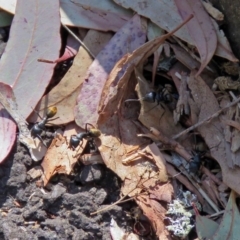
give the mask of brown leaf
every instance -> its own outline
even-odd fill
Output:
[[[103,89],[109,74],[113,68],[116,63],[127,53],[133,51],[144,43],[146,38],[146,24],[142,22],[140,17],[136,14],[130,21],[119,30],[111,40],[105,47],[98,55],[88,70],[88,71],[77,99],[77,105],[75,108],[75,120],[78,125],[82,127],[88,122],[95,126],[98,118],[98,107]],[[116,87],[117,81],[114,84]],[[91,96],[91,99],[88,97]]]
[[[173,121],[173,117],[172,110],[171,112],[167,105],[164,110],[161,105],[156,105],[156,103],[150,103],[142,100],[144,96],[148,93],[152,91],[152,90],[143,76],[140,72],[139,70],[135,69],[135,74],[138,80],[138,84],[136,88],[141,105],[140,115],[139,116],[139,120],[142,124],[148,128],[153,127],[160,130],[167,136],[171,136],[183,130],[182,129],[182,128],[179,124],[175,125]]]
[[[240,172],[239,168],[233,168],[235,169],[229,167],[229,161],[232,161],[230,146],[226,141],[223,134],[224,132],[219,118],[214,118],[208,123],[201,125],[198,130],[204,139],[210,150],[212,157],[216,159],[221,166],[223,178],[223,182],[228,186],[233,189],[240,194],[240,185],[239,178]],[[195,102],[197,104],[199,111],[199,116],[198,121],[200,121],[211,115],[219,110],[219,106],[217,101],[211,90],[204,82],[200,77],[194,78],[195,72],[191,74],[189,81],[189,87]]]
[[[59,134],[57,134],[57,136],[53,139],[51,144],[41,164],[44,174],[43,173],[43,178],[44,186],[46,186],[51,177],[57,173],[71,174],[70,173],[75,163],[76,163],[77,159],[75,155],[81,153],[85,147],[87,141],[83,139],[81,146],[76,149],[76,151],[72,150],[69,148],[69,144],[65,137]]]
[[[136,199],[137,204],[140,206],[144,213],[151,222],[158,238],[159,238],[159,240],[171,239],[171,236],[170,238],[169,234],[165,228],[164,222],[163,222],[165,217],[166,209],[162,207],[162,205],[157,201],[153,199],[152,199],[148,196],[141,196],[143,195],[139,196]]]
[[[217,37],[214,26],[213,26],[210,18],[203,6],[201,0],[197,0],[193,1],[189,0],[181,0],[183,1],[174,0],[178,8],[179,12],[183,19],[184,19],[191,14],[194,14],[194,18],[186,24],[188,29],[189,33],[194,41],[199,53],[201,60],[201,66],[196,75],[199,75],[207,65],[212,58],[216,50],[217,46]]]

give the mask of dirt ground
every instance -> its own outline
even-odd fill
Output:
[[[104,166],[99,164],[90,166],[79,166],[71,177],[62,176],[58,176],[51,181],[50,188],[44,191],[40,188],[36,186],[36,181],[32,181],[26,171],[41,163],[32,161],[25,147],[17,143],[8,159],[1,165],[0,172],[0,239],[4,240],[49,239],[47,240],[62,239],[84,239],[88,240],[95,239],[111,239],[110,232],[110,222],[112,217],[122,228],[131,231],[134,221],[127,213],[136,205],[132,202],[117,205],[106,211],[90,217],[90,213],[96,211],[100,208],[113,203],[119,199],[121,183],[115,174],[110,171]],[[152,236],[141,239],[155,239]]]

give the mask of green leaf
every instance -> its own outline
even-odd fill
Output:
[[[240,216],[236,203],[236,195],[234,191],[232,191],[229,198],[228,203],[226,207],[224,215],[218,229],[211,239],[216,240],[236,240],[240,239]]]
[[[203,239],[211,239],[211,238],[218,228],[219,226],[216,222],[204,216],[202,216],[198,214],[197,216],[196,214],[196,229],[198,237],[200,240]]]

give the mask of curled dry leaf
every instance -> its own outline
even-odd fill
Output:
[[[142,22],[140,17],[136,14],[129,22],[120,29],[102,51],[98,54],[96,58],[88,70],[88,71],[78,97],[77,100],[77,105],[75,108],[75,121],[79,126],[84,127],[86,123],[90,123],[96,125],[98,117],[98,106],[101,98],[101,94],[109,74],[118,60],[120,60],[126,53],[134,51],[138,47],[142,45],[145,41],[146,37],[146,21]]]
[[[232,154],[230,149],[230,145],[225,139],[223,133],[224,133],[220,119],[215,117],[211,121],[204,124],[198,127],[198,130],[208,146],[211,152],[211,156],[217,160],[221,167],[223,178],[223,182],[228,186],[240,194],[240,190],[239,177],[240,172],[239,168],[231,168],[228,166],[232,166],[233,157],[239,160],[239,156]],[[197,106],[199,114],[198,122],[207,118],[211,116],[219,110],[219,105],[216,99],[211,90],[204,82],[200,77],[195,78],[194,76],[195,72],[191,74],[188,84],[191,91],[191,95],[192,95]]]
[[[151,222],[158,238],[160,240],[166,240],[170,238],[169,233],[165,229],[165,225],[163,221],[164,221],[166,210],[159,202],[151,198],[150,196],[146,195],[145,196],[141,195],[142,196],[137,196],[136,199],[137,204],[140,206],[144,213]]]
[[[217,46],[217,36],[213,25],[208,14],[207,13],[204,8],[201,0],[190,1],[188,0],[182,1],[174,0],[178,8],[179,12],[183,19],[184,19],[191,14],[194,14],[194,18],[189,22],[185,25],[188,29],[189,33],[194,41],[196,47],[197,47],[201,60],[201,66],[197,73],[198,76],[211,60],[216,50]]]
[[[179,132],[183,129],[179,124],[175,125],[173,121],[173,115],[168,106],[163,107],[161,104],[157,105],[157,103],[150,103],[142,100],[144,96],[148,93],[152,91],[152,90],[147,82],[141,73],[138,69],[135,69],[135,74],[138,80],[138,84],[136,88],[137,93],[141,104],[141,109],[139,117],[139,121],[145,126],[148,128],[152,127],[156,128],[160,130],[167,136],[171,136]]]
[[[203,3],[202,1],[204,7],[211,16],[218,21],[222,21],[224,20],[224,16],[222,12],[221,12],[217,9],[213,7],[211,3],[203,1]]]
[[[180,84],[179,97],[176,108],[174,111],[174,119],[175,125],[178,121],[179,122],[181,116],[185,114],[185,115],[189,115],[190,113],[190,109],[188,101],[189,101],[190,93],[187,88],[187,84],[186,73],[182,73],[181,82]]]
[[[219,27],[215,20],[213,19],[211,19],[212,22],[214,27],[217,34],[218,43],[217,44],[217,48],[215,54],[215,55],[228,59],[228,60],[233,62],[237,62],[239,61],[235,56],[233,53],[227,38],[226,37],[224,33]]]
[[[2,148],[0,162],[6,158],[10,151],[15,141],[16,135],[16,123],[19,130],[19,141],[26,146],[29,150],[32,159],[35,161],[41,160],[46,152],[45,146],[37,139],[33,139],[29,130],[27,124],[25,120],[19,112],[15,97],[12,88],[8,85],[0,82],[0,102],[2,105],[1,114],[2,118],[0,120],[2,122],[0,130],[4,133],[0,135],[0,136],[4,136],[2,137],[0,146],[4,147]],[[14,123],[12,119],[15,121]],[[11,120],[10,115],[12,118]]]
[[[62,136],[61,134],[57,134],[55,138],[53,139],[51,144],[45,156],[41,165],[43,169],[43,175],[42,177],[44,186],[46,186],[51,177],[57,173],[59,173],[70,174],[75,163],[76,163],[77,159],[76,154],[81,154],[86,145],[87,141],[83,140],[82,144],[75,150],[73,150],[69,148],[69,144],[66,137]]]
[[[164,35],[164,30],[160,28],[155,24],[151,22],[149,22],[147,32],[148,40],[151,40],[157,37]],[[163,45],[161,45],[154,53],[154,60],[152,70],[152,85],[154,85],[155,77],[156,74],[159,61],[159,59],[163,49]]]
[[[102,111],[98,120],[98,127],[102,133],[100,137],[101,141],[101,145],[99,149],[104,161],[108,168],[112,169],[123,181],[123,186],[121,190],[124,196],[138,196],[137,198],[138,203],[152,222],[155,228],[159,230],[159,237],[162,233],[164,226],[162,220],[164,215],[154,212],[155,209],[164,213],[166,210],[156,201],[157,206],[153,206],[145,205],[145,198],[137,195],[144,191],[147,195],[148,200],[150,195],[154,198],[160,200],[170,201],[172,194],[172,188],[170,184],[165,184],[169,187],[165,186],[162,181],[166,181],[167,177],[164,163],[159,151],[155,144],[146,148],[148,154],[152,156],[155,160],[155,164],[149,161],[149,158],[142,156],[137,160],[133,162],[128,166],[124,165],[122,161],[131,154],[136,153],[132,150],[140,146],[146,146],[148,142],[146,139],[139,138],[136,136],[139,131],[138,127],[131,121],[137,119],[137,113],[138,105],[130,104],[123,104],[123,101],[131,96],[136,83],[136,78],[130,78],[125,74],[119,81],[111,95],[107,99],[104,110]],[[111,72],[108,81],[112,80],[111,75],[116,76],[115,70]],[[150,204],[155,204],[155,200],[151,200]],[[143,208],[148,206],[149,209]],[[159,214],[162,217],[159,219]],[[164,189],[162,192],[160,188]],[[105,84],[108,86],[111,84]],[[125,71],[127,72],[129,68]]]
[[[61,124],[65,124],[69,122],[74,121],[74,111],[73,111],[80,88],[85,79],[85,75],[89,67],[93,62],[92,58],[83,47],[80,47],[79,51],[74,59],[73,64],[69,70],[65,75],[59,84],[55,87],[47,94],[43,97],[39,103],[36,108],[40,115],[44,113],[44,112],[48,106],[57,106],[58,110],[57,118],[51,122],[57,125]],[[83,41],[95,56],[98,54],[110,39],[112,35],[109,33],[105,33],[93,30],[89,30],[86,36]],[[28,120],[32,122],[38,121],[37,120],[38,115],[34,112]]]

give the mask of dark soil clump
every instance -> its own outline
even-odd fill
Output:
[[[115,174],[102,165],[83,166],[78,173],[71,177],[60,175],[54,178],[50,185],[50,189],[44,190],[38,187],[37,188],[36,181],[32,181],[26,171],[41,163],[32,161],[25,147],[17,144],[10,155],[1,166],[0,171],[0,239],[10,240],[15,239],[42,239],[55,240],[64,239],[84,239],[88,240],[95,239],[111,239],[110,232],[110,226],[111,218],[115,219],[120,226],[127,230],[131,230],[134,222],[128,213],[134,205],[133,201],[123,204],[114,206],[108,210],[92,216],[91,213],[96,211],[105,206],[113,203],[119,199],[121,183]]]

